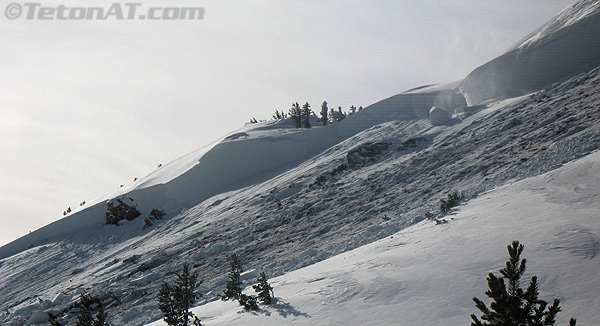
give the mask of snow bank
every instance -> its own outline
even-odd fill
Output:
[[[470,106],[490,99],[502,99],[524,95],[543,88],[554,83],[560,82],[578,73],[589,70],[600,63],[600,6],[600,2],[592,0],[583,0],[566,9],[550,21],[536,30],[507,52],[495,59],[477,68],[467,76],[460,86],[461,90]]]

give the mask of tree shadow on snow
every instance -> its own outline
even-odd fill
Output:
[[[276,312],[280,315],[285,318],[290,315],[297,317],[301,316],[307,318],[312,318],[309,314],[302,312],[298,310],[290,304],[282,300],[275,298],[273,298],[273,302],[271,303],[271,307],[275,309]]]
[[[273,309],[280,315],[285,318],[291,315],[292,316],[299,317],[312,318],[309,314],[302,312],[298,310],[290,304],[282,300],[275,298],[273,298],[271,303],[268,307]],[[245,309],[238,312],[238,314],[249,313],[255,315],[263,314],[267,317],[271,315],[271,311],[265,309],[251,310],[245,310]]]

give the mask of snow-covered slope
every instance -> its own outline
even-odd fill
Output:
[[[147,176],[123,187],[118,191],[88,202],[86,206],[77,208],[68,216],[18,239],[0,248],[0,259],[25,250],[29,247],[45,243],[48,239],[60,237],[87,227],[97,228],[105,223],[106,201],[121,196],[126,196],[132,199],[144,217],[154,208],[163,209],[170,217],[190,208],[213,196],[263,182],[287,170],[362,131],[384,122],[425,118],[432,104],[449,109],[455,109],[465,104],[464,99],[457,89],[457,83],[405,92],[374,104],[337,123],[323,127],[313,118],[311,130],[294,128],[290,119],[269,121],[258,124],[250,124],[207,146],[182,157],[161,167]]]
[[[74,322],[72,304],[83,290],[102,297],[115,325],[139,325],[160,319],[156,298],[160,280],[169,280],[184,262],[190,262],[204,277],[205,300],[211,300],[223,288],[228,254],[234,252],[244,258],[246,268],[263,270],[274,276],[300,268],[393,234],[421,220],[426,212],[437,214],[440,199],[453,189],[464,191],[468,198],[511,181],[545,173],[575,159],[589,154],[600,147],[600,70],[596,69],[548,90],[525,97],[493,103],[457,116],[450,126],[432,127],[427,120],[393,121],[382,123],[365,130],[269,179],[244,188],[221,193],[143,230],[144,220],[137,219],[120,226],[108,225],[80,229],[0,260],[0,277],[8,286],[0,287],[1,306],[9,311],[0,322],[22,325],[37,311],[49,311],[59,314],[63,321]]]
[[[460,87],[469,105],[473,105],[489,99],[502,99],[519,96],[533,92],[554,83],[560,82],[574,75],[588,70],[600,63],[600,3],[596,0],[583,0],[566,9],[550,21],[529,35],[507,52],[491,61],[479,67],[469,74],[462,83]]]
[[[196,307],[193,311],[207,325],[390,325],[457,326],[470,324],[470,314],[479,314],[471,298],[475,296],[489,303],[484,293],[487,289],[486,277],[489,272],[498,273],[508,258],[506,246],[516,239],[526,246],[523,256],[528,260],[526,279],[536,274],[540,282],[541,298],[550,301],[554,298],[560,298],[563,310],[559,315],[557,325],[566,325],[570,317],[576,317],[580,325],[596,325],[600,304],[600,256],[600,206],[596,204],[600,196],[600,151],[548,173],[481,194],[448,218],[449,223],[437,225],[432,221],[423,221],[384,239],[307,267],[289,273],[271,280],[277,300],[274,304],[254,313],[245,312],[237,303],[216,301]],[[150,325],[166,325],[161,320]],[[248,287],[246,293],[254,293]]]
[[[171,279],[185,261],[205,278],[203,300],[212,301],[224,286],[228,253],[236,253],[243,258],[248,269],[260,269],[276,277],[392,235],[423,220],[426,212],[439,216],[439,200],[455,189],[480,202],[467,207],[460,217],[448,225],[433,227],[430,223],[416,224],[415,239],[405,241],[432,261],[420,261],[417,254],[379,250],[372,247],[353,252],[356,253],[376,253],[385,259],[381,271],[419,283],[416,273],[420,270],[424,277],[440,271],[438,263],[454,268],[467,263],[459,272],[473,283],[465,286],[481,296],[480,268],[499,269],[482,263],[467,264],[477,249],[465,245],[481,242],[486,232],[499,237],[500,233],[488,230],[484,224],[503,223],[499,215],[494,220],[465,218],[468,207],[479,207],[476,212],[483,210],[480,194],[506,184],[559,169],[563,165],[600,149],[600,67],[531,94],[467,107],[458,87],[468,96],[480,96],[478,88],[467,89],[487,68],[475,71],[462,82],[419,87],[378,102],[337,123],[320,127],[315,120],[311,129],[294,129],[289,119],[249,125],[204,148],[165,165],[149,175],[121,188],[120,191],[91,201],[66,217],[0,248],[0,324],[23,325],[43,311],[58,314],[62,322],[74,325],[73,307],[79,293],[90,291],[105,302],[114,325],[142,325],[160,318],[156,298],[160,281]],[[399,279],[400,287],[377,288],[368,294],[367,285],[377,286],[377,276],[359,266],[371,266],[347,255],[332,261],[339,264],[344,257],[351,263],[344,268],[362,270],[368,282],[346,293],[335,285],[355,282],[344,278],[344,271],[322,280],[317,277],[286,276],[305,290],[278,281],[279,311],[271,311],[272,318],[289,318],[298,312],[298,323],[311,322],[300,308],[327,325],[326,318],[335,318],[322,312],[323,307],[340,306],[339,314],[348,313],[350,303],[391,300],[392,308],[418,289]],[[571,39],[579,40],[582,29],[598,27],[598,7],[595,2],[583,1],[510,51],[539,55],[542,63],[549,54],[550,45]],[[119,226],[105,225],[106,201],[121,196],[131,197],[143,216]],[[480,259],[492,263],[504,260],[503,247],[514,237],[491,240],[488,249],[483,245]],[[433,104],[457,113],[448,125],[433,127],[425,117]],[[212,312],[204,316],[218,324],[240,315],[220,303],[211,303]],[[540,256],[543,235],[530,230],[531,238],[519,237],[532,250],[530,258],[539,257],[545,265],[555,261]],[[419,244],[444,247],[446,255],[453,257],[454,241],[467,257],[451,264]],[[574,200],[597,196],[592,187],[597,180],[589,177],[589,184],[564,195]],[[579,207],[577,203],[540,201],[541,212]],[[164,209],[166,217],[145,229],[143,219],[154,208]],[[521,195],[529,200],[541,198],[527,195],[533,188],[510,188],[508,207]],[[439,316],[451,324],[462,318],[450,305],[442,307]],[[526,228],[518,217],[506,217],[506,227],[520,226],[514,235],[525,235]],[[573,297],[570,290],[556,294],[581,302],[592,295],[583,290]],[[318,305],[314,295],[309,293],[313,286],[321,289],[325,306]],[[414,301],[435,305],[432,291]],[[415,271],[403,264],[398,254],[414,260]],[[471,304],[468,299],[456,304],[463,314]],[[595,173],[597,166],[577,170],[586,179],[585,173]],[[575,233],[584,237],[597,231],[587,226],[589,233],[580,233],[580,220]],[[584,53],[587,44],[577,44],[573,51]],[[477,229],[486,230],[474,235],[460,233],[463,225],[467,233]],[[581,245],[567,244],[568,248],[589,248],[589,241]],[[489,201],[497,203],[498,211],[504,212],[500,197]],[[554,183],[542,194],[558,193]],[[549,223],[558,228],[564,227],[552,216]],[[379,307],[367,307],[365,313],[379,313]],[[524,73],[541,73],[523,65]],[[542,285],[555,290],[557,285],[551,282]],[[455,289],[462,280],[446,284]],[[592,316],[592,313],[574,313],[575,316]],[[431,279],[422,279],[422,284],[431,285]],[[451,275],[437,276],[449,282]],[[381,242],[398,245],[390,239]],[[286,298],[297,298],[293,305]],[[587,65],[595,60],[582,59]]]

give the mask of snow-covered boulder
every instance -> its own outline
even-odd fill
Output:
[[[437,126],[444,125],[448,123],[452,118],[451,114],[445,110],[434,106],[430,109],[429,116],[429,120],[432,125]]]

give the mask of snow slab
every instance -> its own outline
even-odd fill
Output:
[[[471,313],[480,316],[471,299],[475,296],[490,304],[484,294],[487,289],[486,277],[489,272],[497,274],[508,258],[506,246],[517,239],[526,246],[522,257],[529,261],[524,283],[534,275],[538,275],[541,298],[548,301],[559,297],[563,310],[558,316],[557,325],[565,325],[570,317],[575,317],[580,325],[595,325],[600,311],[600,258],[598,254],[600,247],[600,208],[597,204],[600,197],[600,152],[596,152],[548,173],[508,185],[481,195],[460,208],[456,214],[447,216],[448,224],[437,225],[430,221],[424,221],[387,238],[270,280],[277,298],[275,303],[256,312],[246,312],[235,302],[213,301],[192,310],[207,325],[469,325]],[[161,320],[148,325],[165,325]]]

